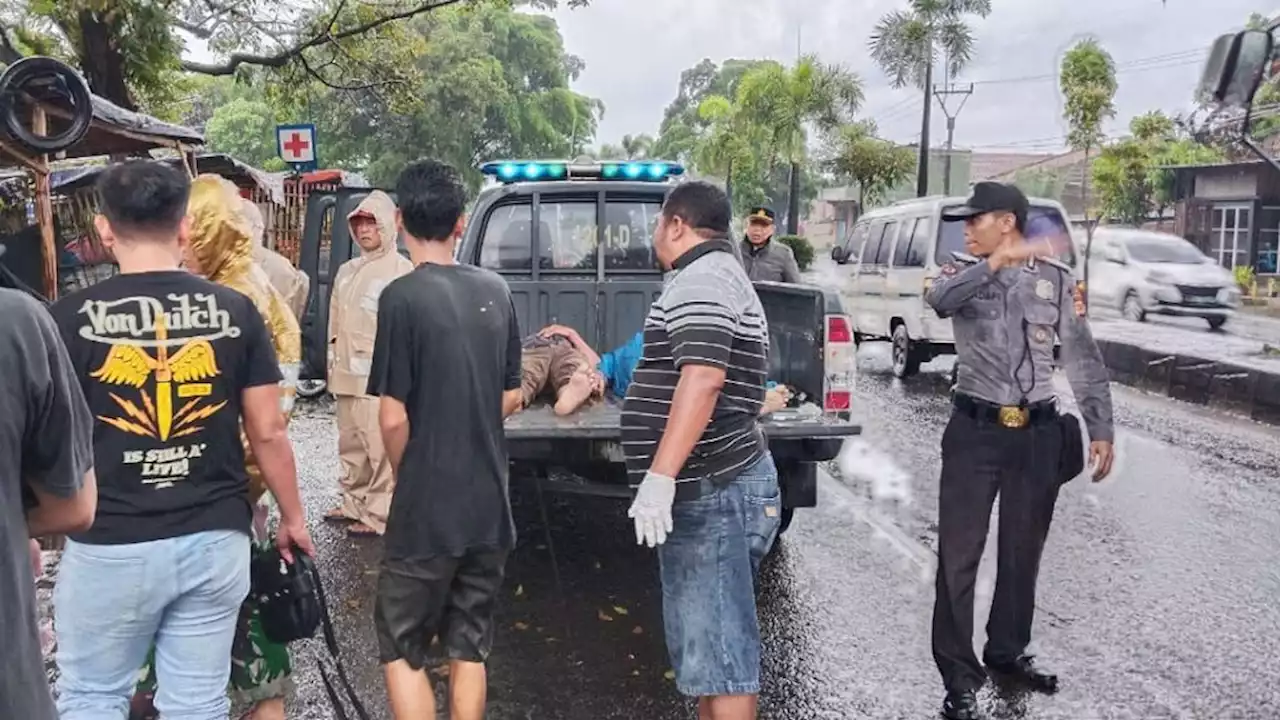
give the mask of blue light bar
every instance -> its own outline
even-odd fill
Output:
[[[510,183],[530,181],[577,180],[587,179],[650,182],[662,182],[683,175],[686,170],[680,164],[664,161],[610,161],[574,164],[561,161],[508,161],[489,162],[481,165],[480,170],[483,175],[493,177],[503,183]]]

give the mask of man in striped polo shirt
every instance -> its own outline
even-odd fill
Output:
[[[722,720],[755,717],[760,674],[760,642],[753,578],[779,527],[781,504],[776,468],[756,420],[766,393],[768,329],[761,304],[729,241],[730,205],[724,191],[704,182],[678,185],[667,197],[654,236],[654,249],[664,268],[671,269],[663,291],[645,320],[643,352],[622,408],[622,438],[629,476],[639,490],[628,515],[634,519],[637,542],[659,547],[666,642],[680,692],[699,698],[699,718]]]

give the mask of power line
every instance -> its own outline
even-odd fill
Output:
[[[1189,50],[1176,53],[1140,58],[1125,62],[1116,64],[1116,74],[1186,66],[1200,62],[1205,54],[1205,50]],[[1060,79],[1058,73],[1044,74],[973,81],[974,85],[1012,84],[1040,82]]]

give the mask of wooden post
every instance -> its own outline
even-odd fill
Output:
[[[35,190],[36,218],[41,232],[43,264],[44,295],[51,301],[56,300],[58,292],[58,254],[56,246],[51,197],[51,174],[48,163],[48,155],[42,155],[40,163],[41,167],[35,170]],[[43,107],[36,105],[33,116],[33,133],[43,137],[47,132],[47,118]]]

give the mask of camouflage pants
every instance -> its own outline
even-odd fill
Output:
[[[249,596],[242,605],[238,619],[232,652],[232,666],[228,689],[233,702],[252,704],[267,700],[286,697],[292,688],[291,661],[287,646],[273,642],[266,637],[262,627],[257,605],[253,598]],[[155,650],[153,646],[141,671],[136,693],[154,694],[157,686],[155,666]],[[255,538],[252,548],[254,558],[274,545],[274,535],[265,530],[265,518],[256,518],[254,532]]]

